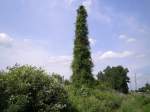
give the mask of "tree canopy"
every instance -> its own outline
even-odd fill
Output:
[[[140,92],[150,93],[150,84],[148,83],[147,83],[142,87],[137,90]]]
[[[123,68],[122,66],[113,67],[109,67],[109,65],[103,72],[99,72],[97,75],[98,80],[103,82],[107,82],[111,88],[112,88],[119,91],[124,93],[128,93],[128,84],[127,84],[129,81],[129,77],[127,76],[128,70],[127,68]]]

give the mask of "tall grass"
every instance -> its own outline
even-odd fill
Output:
[[[146,95],[134,94],[125,95],[117,92],[113,90],[106,90],[96,89],[84,87],[84,86],[79,89],[75,88],[72,86],[67,86],[65,87],[68,92],[70,102],[71,102],[73,107],[79,112],[150,112],[150,97]]]

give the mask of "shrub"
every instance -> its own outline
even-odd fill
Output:
[[[0,107],[2,112],[4,111],[9,112],[51,112],[49,111],[56,112],[65,112],[69,110],[69,104],[66,91],[65,91],[63,87],[53,76],[49,76],[45,71],[40,68],[29,66],[28,65],[22,66],[15,65],[15,66],[8,68],[8,70],[4,73],[0,75],[0,99],[2,99],[0,103]],[[3,98],[3,94],[5,97]]]

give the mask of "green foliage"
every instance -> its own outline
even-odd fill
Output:
[[[56,76],[60,76],[59,75],[55,75],[49,76],[45,71],[40,68],[38,68],[26,65],[27,66],[19,66],[17,65],[10,68],[4,72],[0,74],[0,106],[1,112],[51,112],[49,111],[56,112],[66,112],[69,108],[69,104],[66,91],[64,89],[60,81],[56,80]],[[60,79],[60,78],[61,77],[57,78]]]
[[[113,67],[109,67],[109,65],[103,72],[99,72],[97,76],[97,78],[98,80],[107,84],[112,88],[120,92],[124,93],[128,93],[128,84],[127,84],[129,81],[129,77],[127,76],[128,70],[127,68],[123,68],[122,66]]]
[[[120,108],[117,112],[149,112],[150,108],[150,96],[146,95],[138,94],[134,94],[132,95],[127,95],[123,101],[123,102]]]
[[[77,112],[112,112],[119,108],[121,105],[122,99],[119,93],[116,93],[116,92],[112,90],[113,91],[103,91],[99,89],[97,89],[87,88],[86,86],[82,86],[82,87],[77,89],[72,86],[66,86],[66,90],[68,91],[70,101],[71,101],[73,106],[74,106],[75,109],[76,107]]]
[[[150,93],[150,84],[146,83],[144,87],[139,88],[138,91],[141,92]]]
[[[0,72],[0,111],[3,112],[149,112],[150,108],[150,96],[147,94],[127,94],[129,95],[122,94],[110,88],[103,82],[97,81],[97,85],[91,88],[85,85],[78,87],[74,86],[68,79],[66,83],[60,75],[56,74],[48,75],[45,71],[40,68],[38,68],[26,65],[24,66],[20,66],[16,65],[3,72]]]
[[[72,80],[75,85],[80,86],[84,84],[89,85],[91,85],[94,79],[92,75],[92,69],[93,65],[91,57],[89,41],[88,40],[88,31],[87,22],[86,17],[87,19],[87,13],[84,7],[85,6],[80,6],[77,12],[76,29],[75,34],[74,47],[73,55],[72,70],[73,71]]]
[[[148,95],[134,94],[130,94],[126,95],[115,91],[110,89],[108,90],[103,90],[96,88],[87,88],[87,86],[83,86],[80,88],[75,88],[74,86],[70,85],[69,86],[65,86],[66,90],[67,92],[68,90],[69,98],[69,99],[72,104],[72,106],[77,110],[74,112],[149,112],[150,108],[150,96]]]
[[[64,78],[59,75],[60,74],[52,73],[52,76],[51,76],[55,82],[62,84],[64,83]]]

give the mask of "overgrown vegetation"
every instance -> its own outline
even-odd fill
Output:
[[[122,102],[121,107],[116,111],[119,112],[149,112],[150,110],[150,95],[147,95],[134,93],[134,94],[127,95],[125,96],[123,101]]]
[[[5,70],[0,72],[0,108],[1,112],[149,112],[150,108],[150,95],[146,94],[139,94],[131,93],[127,95],[119,92],[109,87],[105,84],[103,82],[95,84],[95,87],[89,87],[85,85],[78,87],[74,86],[70,81],[64,81],[60,75],[56,74],[48,75],[45,71],[40,68],[38,68],[26,65],[22,66],[15,65],[15,66],[8,68]]]
[[[76,29],[75,34],[74,47],[73,54],[72,71],[73,72],[72,79],[74,85],[79,86],[83,85],[84,84],[89,86],[90,85],[93,83],[94,79],[92,75],[92,69],[93,65],[91,57],[90,48],[88,37],[88,31],[87,22],[86,17],[87,19],[87,13],[84,7],[85,6],[80,6],[78,10],[77,11]]]
[[[140,94],[134,94],[136,93],[128,94],[128,95],[120,93],[110,89],[108,90],[107,88],[106,90],[102,89],[92,88],[88,88],[84,86],[83,87],[79,89],[75,89],[71,86],[67,86],[66,89],[67,90],[69,94],[69,98],[72,104],[77,110],[77,112],[149,112],[150,108],[150,95]]]
[[[127,75],[128,69],[121,66],[113,67],[107,67],[104,71],[97,74],[97,79],[95,79],[92,73],[92,69],[93,65],[91,57],[89,41],[88,40],[87,15],[86,11],[84,6],[80,6],[77,12],[78,14],[76,24],[76,28],[74,46],[72,68],[73,73],[71,79],[72,80],[64,80],[60,75],[55,73],[51,74],[46,73],[43,69],[27,65],[19,66],[21,65],[16,65],[12,67],[9,67],[5,70],[0,72],[0,112],[150,112],[150,94],[131,92],[129,94],[128,86],[129,78]],[[150,90],[150,85],[146,83],[145,87],[139,89],[140,92],[146,92]]]
[[[70,108],[67,94],[62,85],[52,74],[52,76],[48,75],[45,71],[40,68],[38,68],[26,65],[27,66],[20,66],[16,65],[14,66],[7,69],[7,70],[0,73],[0,111],[3,112],[59,112],[66,112]]]

